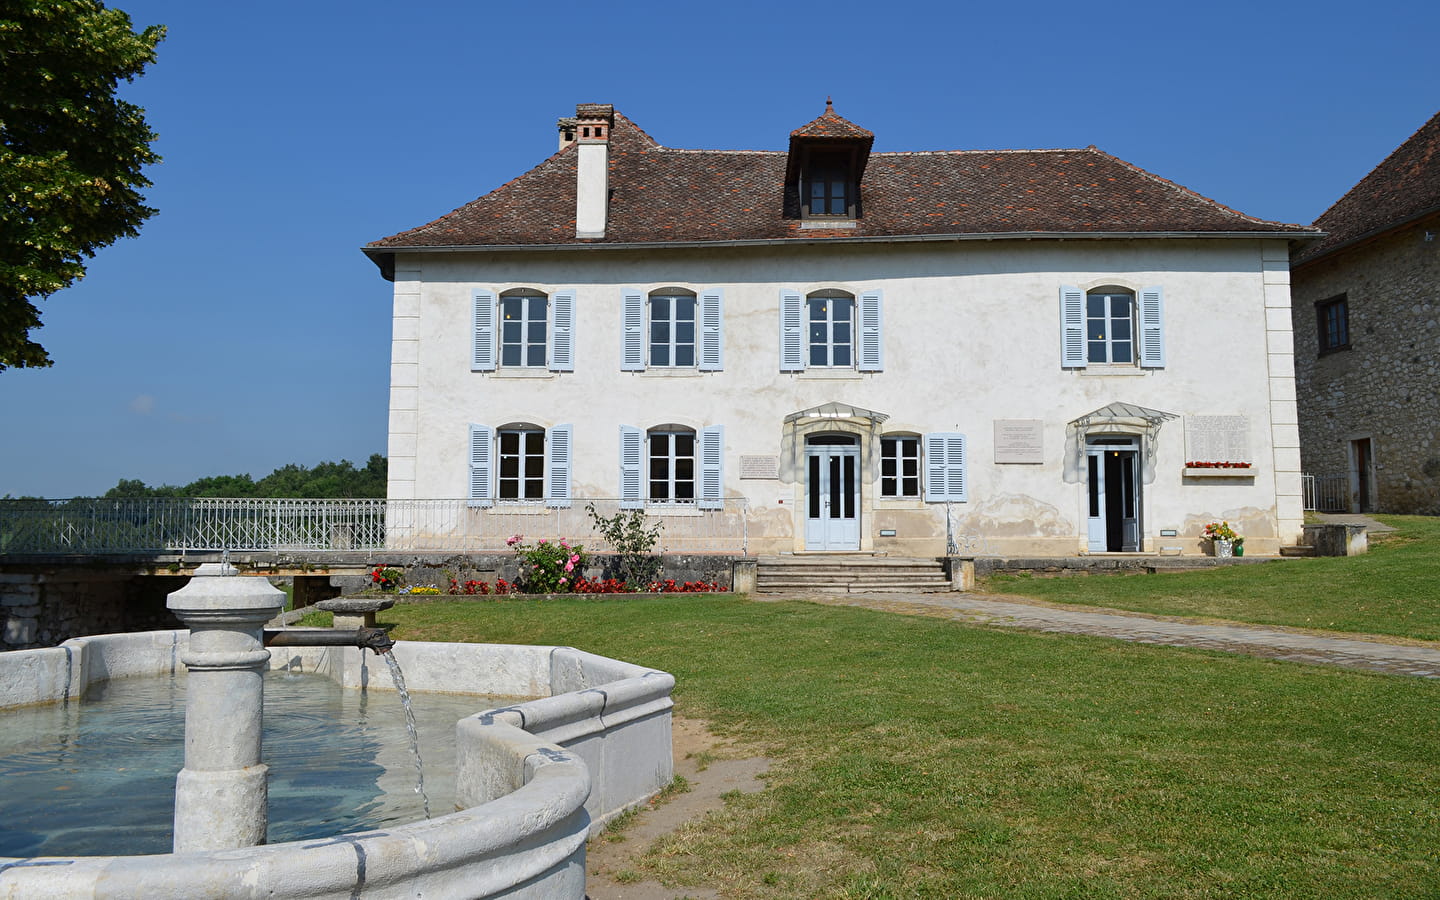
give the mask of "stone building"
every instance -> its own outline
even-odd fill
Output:
[[[1314,222],[1329,235],[1292,254],[1293,319],[1302,455],[1305,471],[1332,485],[1329,500],[1319,499],[1320,508],[1401,513],[1440,514],[1440,247],[1440,116],[1439,112]]]
[[[723,151],[666,148],[609,104],[583,104],[560,124],[560,149],[527,173],[435,220],[363,247],[394,287],[388,495],[393,502],[455,497],[467,533],[528,533],[527,517],[603,499],[678,522],[743,515],[751,553],[852,551],[934,558],[962,543],[977,554],[1204,553],[1203,524],[1223,518],[1240,527],[1254,556],[1297,542],[1303,518],[1289,307],[1289,247],[1318,230],[1251,218],[1096,149],[872,152],[873,134],[828,109],[788,135],[788,149]]]

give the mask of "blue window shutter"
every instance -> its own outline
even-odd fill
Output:
[[[968,498],[965,435],[960,433],[931,433],[924,435],[925,475],[924,499],[928,502],[965,502]]]
[[[1140,366],[1148,368],[1163,368],[1165,364],[1163,297],[1163,288],[1159,286],[1152,286],[1141,289],[1139,300],[1139,308]]]
[[[700,336],[699,371],[719,371],[723,369],[723,291],[719,289],[710,289],[702,292],[700,296]]]
[[[569,424],[555,426],[546,432],[546,494],[545,505],[549,507],[571,507],[571,483],[573,426]]]
[[[574,361],[575,291],[556,291],[550,298],[549,317],[549,370],[554,371],[574,371]]]
[[[857,370],[864,372],[876,372],[883,371],[883,308],[881,291],[876,290],[863,293],[860,297],[860,343]]]
[[[620,507],[625,508],[642,508],[644,499],[642,488],[644,434],[640,428],[621,425],[620,430]]]
[[[479,289],[472,291],[472,371],[494,371],[496,367],[496,328],[495,321],[497,313],[496,295],[492,292]]]
[[[643,293],[634,289],[627,288],[622,290],[622,371],[643,371],[646,366],[646,347],[645,298]]]
[[[1073,368],[1086,366],[1085,315],[1085,292],[1074,286],[1061,286],[1060,291],[1062,333],[1062,367]]]
[[[494,440],[492,428],[471,424],[470,429],[468,498],[471,506],[492,506],[492,484]]]
[[[701,509],[723,509],[724,487],[724,445],[723,426],[711,426],[700,429],[700,473],[701,477],[700,494],[697,505]]]
[[[780,371],[804,371],[804,357],[803,353],[804,325],[802,314],[802,297],[799,292],[791,290],[781,290],[780,338]]]

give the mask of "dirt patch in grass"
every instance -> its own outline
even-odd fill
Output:
[[[669,888],[640,874],[635,862],[654,842],[724,806],[724,796],[733,792],[752,793],[764,789],[763,777],[773,762],[750,748],[713,735],[705,721],[675,717],[672,721],[672,749],[677,780],[674,787],[616,822],[616,826],[592,839],[587,846],[587,897],[591,900],[708,900],[721,896],[712,888],[701,886]]]

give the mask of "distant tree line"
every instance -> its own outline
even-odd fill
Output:
[[[225,498],[385,498],[387,485],[387,458],[374,453],[363,468],[358,468],[348,460],[337,462],[322,462],[311,468],[289,463],[257,481],[248,474],[204,477],[183,486],[149,486],[139,479],[122,479],[102,496],[107,499],[192,497]]]

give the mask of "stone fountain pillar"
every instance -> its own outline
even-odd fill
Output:
[[[184,767],[177,776],[173,842],[174,852],[233,849],[265,843],[268,820],[267,766],[261,763],[263,679],[271,653],[263,646],[263,626],[283,608],[286,596],[261,577],[237,577],[238,570],[226,564],[201,564],[188,586],[169,595],[167,606],[191,631],[188,650],[181,659],[188,668]]]

